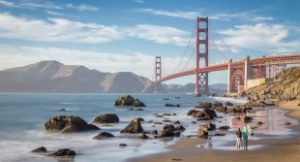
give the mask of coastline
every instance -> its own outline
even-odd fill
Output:
[[[272,162],[298,162],[300,157],[300,137],[296,136],[291,137],[282,139],[265,139],[250,141],[250,145],[261,144],[265,146],[260,149],[245,151],[212,150],[200,149],[194,146],[197,144],[203,143],[203,139],[184,138],[179,140],[178,143],[170,147],[169,151],[162,153],[149,155],[131,159],[129,159],[125,162],[153,162],[155,158],[155,162],[179,161],[190,162],[208,161],[213,162],[251,162],[255,161]],[[300,120],[300,106],[298,106],[300,100],[295,100],[291,101],[283,101],[278,104],[278,108],[282,109],[287,111],[285,115],[298,121]],[[298,124],[290,127],[293,131],[298,132],[300,128]],[[234,145],[234,141],[229,145]]]

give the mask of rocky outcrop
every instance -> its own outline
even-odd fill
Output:
[[[104,115],[100,115],[96,117],[93,121],[93,122],[98,123],[118,123],[119,121],[119,119],[117,115],[115,114],[102,114]]]
[[[115,106],[122,107],[127,106],[140,107],[144,107],[146,106],[143,102],[138,99],[136,99],[133,97],[129,95],[125,95],[127,96],[122,96],[118,98],[115,102]]]
[[[266,82],[267,83],[251,88],[245,92],[248,99],[252,101],[259,102],[267,100],[274,100],[275,102],[281,100],[289,100],[297,98],[300,98],[300,67],[292,67],[283,71],[276,76],[274,80]]]
[[[42,146],[37,148],[32,150],[31,152],[38,153],[43,153],[47,152],[47,151],[46,147]]]
[[[44,125],[45,128],[48,133],[59,133],[57,132],[64,133],[69,133],[85,131],[92,130],[98,130],[100,129],[96,126],[91,124],[89,124],[84,120],[81,118],[77,116],[68,116],[60,115],[62,116],[57,116],[52,118],[47,121]]]
[[[176,137],[180,136],[180,127],[175,127],[175,126],[171,124],[167,124],[166,126],[165,124],[161,131],[159,137]]]
[[[128,133],[132,134],[143,133],[144,131],[143,127],[142,129],[141,120],[138,118],[134,118],[122,131],[121,129],[121,133]]]
[[[217,115],[215,111],[211,109],[205,108],[207,109],[201,110],[191,110],[187,113],[189,117],[190,116],[191,116],[198,119],[199,120],[213,120],[216,116],[217,118]]]
[[[169,103],[165,104],[165,107],[181,107],[181,105],[179,104],[167,104]]]
[[[110,133],[106,132],[102,132],[97,135],[92,138],[95,139],[99,139],[97,140],[101,139],[110,138],[114,137],[114,135]]]
[[[73,150],[66,148],[62,148],[64,149],[60,149],[55,152],[50,154],[50,156],[71,156],[71,157],[76,155],[76,152]]]

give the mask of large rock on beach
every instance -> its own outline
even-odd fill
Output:
[[[142,127],[141,123],[141,119],[139,118],[134,118],[122,131],[121,129],[121,133],[129,133],[131,134],[144,133],[144,129]]]
[[[211,109],[205,108],[207,109],[201,110],[191,110],[186,114],[189,116],[191,116],[199,120],[213,120],[216,116],[217,118],[217,115],[215,111]]]
[[[93,122],[98,123],[118,123],[119,121],[119,119],[117,115],[115,114],[102,114],[104,115],[100,115],[96,117],[93,121]]]
[[[129,95],[125,95],[127,96],[122,96],[118,98],[115,102],[115,106],[123,107],[126,106],[143,107],[147,106],[141,101],[140,100],[133,97]]]
[[[87,122],[78,116],[66,116],[62,115],[60,116],[56,116],[52,118],[49,119],[44,125],[45,128],[48,133],[69,133],[86,131],[93,130],[97,130],[101,129],[92,124],[88,124]]]
[[[173,125],[171,124],[167,124],[166,126],[165,124],[161,131],[159,137],[169,137],[180,136],[180,131],[178,127],[177,128]]]
[[[198,102],[197,104],[196,102],[195,108],[212,108],[212,103],[208,102]]]
[[[38,153],[43,153],[47,152],[47,151],[46,147],[42,146],[37,148],[36,148],[31,151],[31,152]]]
[[[110,138],[114,137],[114,135],[110,133],[106,132],[102,132],[97,135],[92,138],[95,139],[99,139],[97,140],[101,139]]]
[[[60,157],[62,156],[67,157],[65,156],[69,157],[68,156],[72,157],[76,155],[76,152],[75,151],[68,148],[62,148],[64,149],[60,149],[55,152],[50,154],[50,156],[60,156]]]

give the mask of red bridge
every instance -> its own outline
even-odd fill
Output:
[[[248,89],[259,84],[264,83],[268,79],[273,78],[281,71],[285,69],[286,65],[291,64],[300,64],[300,54],[292,54],[276,56],[267,56],[250,59],[249,55],[246,59],[234,61],[230,60],[226,63],[213,65],[208,65],[208,17],[202,18],[198,17],[196,23],[196,50],[195,54],[196,58],[195,64],[195,68],[190,69],[163,76],[162,75],[161,57],[157,55],[155,62],[155,92],[159,92],[161,88],[160,84],[165,81],[173,79],[190,75],[195,75],[195,95],[209,94],[208,81],[208,76],[209,72],[219,71],[224,70],[228,71],[227,85],[228,83],[227,89],[228,93],[237,93]]]

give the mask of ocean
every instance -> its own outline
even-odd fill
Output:
[[[161,122],[164,118],[156,118],[153,113],[177,113],[167,118],[173,121],[180,120],[187,129],[183,132],[182,136],[196,135],[200,123],[198,124],[190,124],[196,120],[186,115],[187,111],[191,109],[196,102],[205,101],[213,102],[218,101],[222,102],[229,101],[238,104],[246,102],[242,99],[235,99],[219,97],[195,97],[191,95],[181,94],[130,94],[145,103],[144,111],[129,111],[128,108],[116,108],[114,105],[115,100],[120,96],[125,94],[69,94],[0,94],[0,161],[26,161],[30,162],[39,161],[54,162],[63,160],[41,154],[31,153],[31,150],[40,146],[44,146],[50,151],[54,151],[61,148],[70,148],[76,151],[77,155],[72,161],[81,162],[92,161],[115,162],[120,162],[130,158],[167,151],[169,146],[175,143],[179,138],[158,139],[144,140],[138,139],[129,135],[119,134],[120,130],[124,128],[134,117],[140,117],[146,119],[142,125],[145,130],[150,131],[155,129],[159,130],[162,126],[147,122],[149,121],[156,121]],[[90,131],[81,133],[61,134],[56,133],[52,134],[46,133],[44,129],[44,124],[48,119],[57,115],[78,115],[90,123],[97,115],[105,114],[106,113],[114,113],[118,115],[120,119],[120,123],[116,124],[96,124],[102,129],[97,131]],[[273,124],[273,120],[265,117],[271,115],[280,116],[280,121],[288,120],[284,116],[284,111],[276,109],[259,112],[255,114],[263,119],[267,126],[262,133],[268,132],[276,134],[287,131],[280,127],[279,129]],[[112,133],[116,136],[110,139],[98,140],[93,139],[94,136],[103,131]],[[218,123],[233,125],[227,116],[221,115]],[[176,104],[180,104],[182,107],[165,107],[165,103]],[[126,143],[128,146],[124,148],[119,147],[119,143]],[[219,139],[235,139],[231,135]],[[64,112],[59,112],[63,108],[67,110]],[[167,98],[170,100],[163,100]]]

